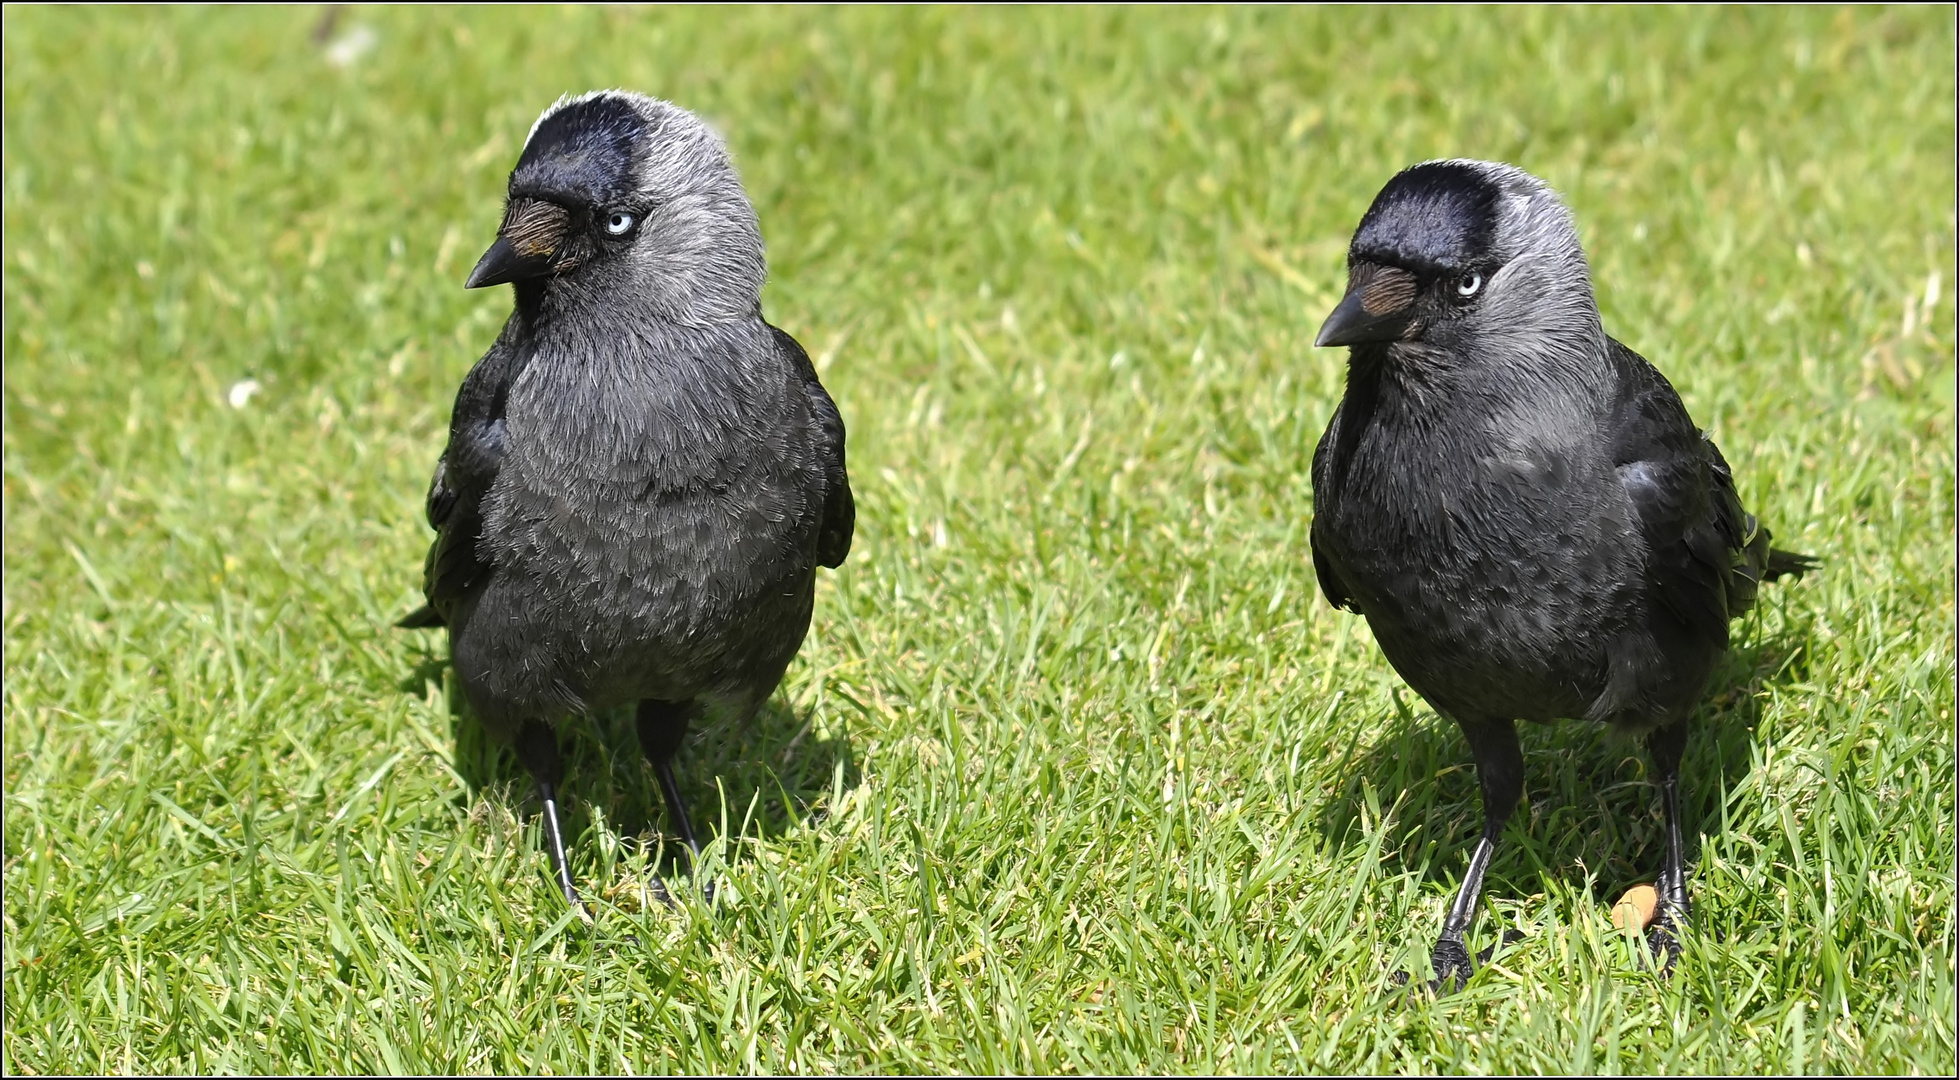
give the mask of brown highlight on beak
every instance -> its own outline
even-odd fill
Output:
[[[1418,280],[1411,271],[1369,262],[1355,262],[1351,267],[1348,289],[1341,302],[1328,317],[1313,343],[1320,347],[1363,344],[1398,340],[1410,324],[1412,308],[1418,292]]]
[[[570,221],[570,212],[565,208],[549,201],[534,199],[513,199],[508,205],[499,233],[507,240],[518,255],[525,258],[549,258],[562,241]]]
[[[1367,314],[1378,317],[1398,313],[1413,303],[1417,293],[1417,279],[1413,273],[1399,268],[1369,263],[1360,263],[1349,286],[1350,291],[1357,289],[1361,292],[1361,306]]]
[[[540,277],[568,269],[576,262],[556,257],[564,243],[571,221],[571,213],[567,208],[547,200],[531,198],[514,198],[509,201],[497,239],[482,257],[466,283],[466,288],[477,288]]]

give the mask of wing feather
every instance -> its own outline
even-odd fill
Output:
[[[505,333],[470,371],[460,386],[452,416],[449,443],[436,465],[426,503],[427,520],[438,533],[425,560],[424,590],[428,610],[445,624],[455,604],[479,581],[488,568],[477,551],[482,529],[482,503],[500,469],[505,449],[505,410],[510,388],[526,358]],[[424,618],[418,625],[439,625]]]
[[[801,373],[809,399],[824,482],[821,520],[818,533],[817,560],[820,565],[834,569],[843,563],[850,549],[854,533],[854,499],[849,483],[846,466],[844,424],[834,402],[822,386],[807,353],[792,335],[771,325],[776,344]]]
[[[1620,397],[1610,423],[1613,460],[1647,550],[1646,580],[1650,594],[1702,638],[1724,649],[1729,641],[1728,622],[1751,608],[1769,555],[1769,533],[1741,506],[1729,467],[1716,445],[1694,426],[1675,389],[1648,361],[1614,340],[1610,352],[1620,378]]]
[[[1328,556],[1321,537],[1320,524],[1322,517],[1332,512],[1332,503],[1339,495],[1332,473],[1335,465],[1334,458],[1340,451],[1342,423],[1348,405],[1344,402],[1336,411],[1316,448],[1312,464],[1312,484],[1315,500],[1314,519],[1308,535],[1317,580],[1322,593],[1332,606],[1355,612],[1361,611],[1352,589],[1341,579]]]

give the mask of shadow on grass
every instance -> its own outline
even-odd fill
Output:
[[[1579,885],[1589,873],[1593,895],[1608,904],[1632,884],[1655,881],[1665,853],[1665,832],[1659,792],[1642,740],[1616,734],[1603,725],[1579,720],[1545,725],[1518,723],[1526,768],[1524,796],[1487,871],[1484,899],[1523,897],[1542,890],[1546,878]],[[1397,692],[1411,708],[1354,755],[1343,788],[1322,814],[1322,827],[1335,844],[1354,841],[1366,802],[1362,781],[1372,786],[1383,808],[1407,792],[1390,842],[1401,863],[1433,881],[1459,882],[1483,825],[1483,811],[1472,755],[1456,724],[1430,711],[1417,695],[1403,687]],[[1748,772],[1764,686],[1800,680],[1808,662],[1800,627],[1769,640],[1738,642],[1710,677],[1710,692],[1693,717],[1682,769],[1683,830],[1688,842],[1690,888],[1701,835],[1717,836],[1724,827],[1727,792]]]
[[[723,833],[766,840],[812,822],[826,813],[833,796],[854,789],[861,777],[847,734],[824,735],[812,710],[796,711],[777,696],[772,696],[749,722],[717,721],[691,728],[675,764],[676,776],[700,840],[707,845]],[[680,848],[655,777],[641,749],[635,729],[633,706],[565,719],[557,728],[565,763],[560,808],[568,844],[591,828],[594,807],[602,809],[605,823],[628,849],[661,845],[670,858]],[[532,779],[509,747],[489,739],[472,715],[443,654],[430,653],[399,688],[417,694],[433,679],[447,686],[456,769],[468,788],[462,799],[472,801],[486,788],[502,787],[527,817],[538,810]]]

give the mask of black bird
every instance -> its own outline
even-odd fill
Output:
[[[556,805],[562,769],[555,724],[567,715],[637,702],[637,733],[691,859],[701,851],[670,765],[690,723],[711,707],[746,720],[775,689],[811,621],[815,566],[839,567],[851,546],[855,508],[845,469],[844,424],[802,347],[759,312],[766,265],[758,222],[720,138],[687,110],[633,93],[609,91],[562,99],[541,114],[511,175],[500,233],[467,280],[467,288],[512,283],[516,306],[495,343],[463,380],[426,504],[436,537],[425,564],[426,606],[402,620],[402,627],[448,627],[453,666],[475,714],[491,736],[510,743],[537,783],[550,857],[567,901],[581,907],[566,864]]]
[[[1590,719],[1643,738],[1659,775],[1667,834],[1658,917],[1647,940],[1668,966],[1679,948],[1671,931],[1690,913],[1680,827],[1678,776],[1691,713],[1729,639],[1729,622],[1753,606],[1758,583],[1810,569],[1813,559],[1770,548],[1770,535],[1738,501],[1729,465],[1690,418],[1673,387],[1650,363],[1603,332],[1586,260],[1568,211],[1541,180],[1506,164],[1455,160],[1418,164],[1392,178],[1364,216],[1350,246],[1348,291],[1318,333],[1316,346],[1351,346],[1346,392],[1314,455],[1311,545],[1318,581],[1329,603],[1363,614],[1390,663],[1438,712],[1459,724],[1475,757],[1486,824],[1432,955],[1438,988],[1460,984],[1474,968],[1465,940],[1496,843],[1521,794],[1523,765],[1514,720]]]

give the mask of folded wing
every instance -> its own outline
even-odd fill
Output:
[[[1730,469],[1716,445],[1694,426],[1674,388],[1649,362],[1614,340],[1609,350],[1621,390],[1610,420],[1613,460],[1648,552],[1646,575],[1649,593],[1702,638],[1724,649],[1729,641],[1728,621],[1747,612],[1754,604],[1759,583],[1786,574],[1798,575],[1815,564],[1807,557],[1771,549],[1769,532],[1740,503]]]
[[[462,381],[452,418],[449,442],[434,471],[426,506],[429,523],[438,532],[425,561],[424,593],[428,603],[397,624],[406,627],[445,626],[454,606],[479,581],[488,568],[480,559],[478,545],[482,529],[482,503],[502,463],[505,446],[505,409],[510,387],[521,367],[521,357],[506,339],[499,339]]]
[[[809,399],[819,455],[824,477],[821,521],[818,535],[817,562],[830,569],[840,566],[849,552],[854,532],[854,501],[846,469],[844,424],[833,401],[822,386],[807,353],[792,336],[778,328],[771,326],[777,346],[801,372]]]

